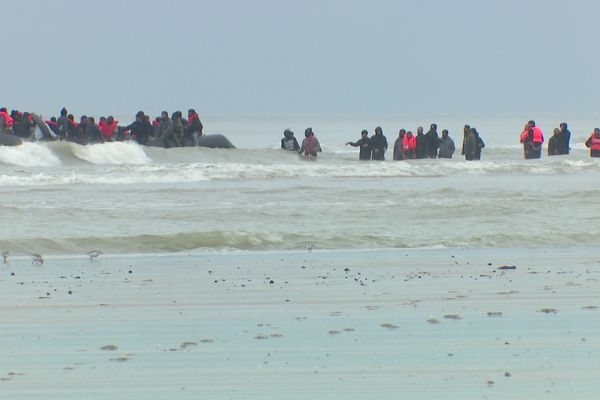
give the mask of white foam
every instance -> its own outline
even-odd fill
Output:
[[[25,142],[23,144],[15,146],[0,146],[0,162],[2,163],[24,167],[51,166],[61,165],[60,159],[46,146],[42,144]]]
[[[93,164],[102,165],[141,165],[149,163],[151,161],[142,148],[138,144],[131,142],[113,142],[83,146],[74,143],[70,143],[72,153],[78,158]]]

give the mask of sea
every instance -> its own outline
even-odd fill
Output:
[[[402,116],[318,115],[210,115],[202,118],[206,133],[224,133],[237,149],[180,148],[168,149],[141,146],[130,141],[82,146],[66,142],[34,142],[12,147],[0,147],[0,249],[24,256],[33,253],[77,256],[95,248],[113,254],[305,250],[311,242],[318,249],[518,248],[594,246],[600,236],[599,188],[600,160],[591,159],[583,143],[600,122],[592,116],[583,117],[508,115],[485,116],[423,115]],[[427,129],[432,122],[449,131],[458,149],[453,159],[392,161],[392,146],[401,128],[415,132],[418,125]],[[570,155],[547,157],[545,146],[542,160],[524,160],[519,135],[525,122],[534,118],[548,139],[561,122],[568,121],[572,134]],[[372,133],[377,125],[382,127],[390,147],[384,162],[359,162],[357,149],[344,144],[358,139],[363,128]],[[315,161],[279,149],[284,128],[291,128],[300,142],[306,127],[312,127],[324,149]],[[485,143],[481,161],[467,162],[460,154],[463,124],[476,127]],[[129,123],[134,117],[120,116],[121,124]]]

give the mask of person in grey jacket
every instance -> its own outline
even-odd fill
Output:
[[[452,158],[452,156],[455,151],[455,145],[453,141],[449,136],[449,133],[447,129],[442,130],[442,136],[439,140],[439,147],[438,158]]]

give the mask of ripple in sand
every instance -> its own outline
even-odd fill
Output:
[[[352,332],[356,330],[353,328],[344,328],[343,331],[346,332]]]
[[[328,333],[330,335],[337,335],[342,333],[338,330],[329,330]]]
[[[200,340],[201,343],[205,343],[205,344],[209,343],[213,343],[215,341],[212,339],[204,339]]]
[[[264,340],[268,339],[268,336],[262,335],[258,335],[254,337],[254,339],[259,340]]]
[[[398,326],[394,324],[388,323],[383,323],[385,324],[381,324],[381,327],[388,329],[398,329]]]
[[[111,358],[110,361],[117,362],[125,362],[130,360],[130,358],[128,357],[119,357],[115,358]]]
[[[431,324],[439,324],[440,322],[439,320],[435,319],[428,319],[427,322]]]
[[[462,319],[459,315],[455,314],[449,314],[444,316],[445,319],[455,320],[459,320]]]
[[[502,312],[492,311],[491,312],[487,312],[487,316],[490,317],[500,317],[504,314]]]
[[[539,312],[548,314],[552,313],[556,314],[557,312],[557,310],[552,308],[544,308],[537,311]]]
[[[104,351],[114,351],[118,349],[118,346],[111,344],[103,346],[100,349]]]
[[[274,338],[280,338],[284,336],[283,334],[279,333],[274,333],[269,335],[271,336],[269,337]]]
[[[583,306],[582,309],[587,310],[596,310],[599,308],[596,306],[591,305],[589,306]]]
[[[180,344],[180,349],[186,349],[188,348],[197,346],[197,343],[195,342],[187,341]]]

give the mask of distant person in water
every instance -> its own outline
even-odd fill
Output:
[[[564,155],[568,155],[570,152],[570,143],[571,133],[566,122],[564,122],[560,124],[560,137],[561,137],[559,149],[559,154]]]
[[[396,140],[394,144],[393,153],[393,159],[396,160],[402,160],[403,158],[403,144],[404,138],[406,134],[406,130],[405,129],[401,129],[400,128],[398,137]]]
[[[317,153],[322,151],[320,145],[320,144],[313,131],[310,127],[305,130],[305,137],[302,142],[302,144],[298,152],[299,154],[307,156],[317,157]]]
[[[385,152],[387,151],[388,145],[387,140],[383,133],[382,127],[376,127],[375,130],[375,135],[371,137],[372,155],[372,160],[385,160]]]
[[[521,132],[520,140],[524,147],[524,159],[537,159],[541,158],[542,147],[544,139],[543,134],[540,128],[536,126],[535,121],[531,120],[526,124],[522,133]]]
[[[587,140],[585,143],[586,147],[590,148],[590,157],[600,157],[600,130],[599,128],[595,128],[592,134]]]
[[[430,130],[426,133],[425,138],[426,136],[425,143],[425,149],[426,157],[431,158],[437,158],[438,154],[439,138],[437,131],[437,124],[434,123],[430,125]]]
[[[480,160],[481,156],[481,151],[485,146],[484,141],[480,138],[479,134],[475,128],[470,128],[469,132],[466,136],[464,142],[465,142],[464,146],[465,158],[468,161]]]
[[[403,158],[405,160],[410,159],[414,159],[416,156],[416,138],[413,134],[412,131],[408,131],[404,137],[402,146]]]
[[[362,130],[361,134],[361,138],[355,142],[348,141],[345,145],[350,145],[354,147],[359,147],[359,160],[371,160],[372,150],[371,138],[368,137],[368,130]]]
[[[416,142],[416,158],[418,159],[422,159],[426,157],[426,138],[423,132],[425,132],[424,131],[423,127],[419,126],[417,129]]]
[[[447,129],[443,129],[442,132],[442,137],[438,140],[439,146],[439,151],[438,158],[452,158],[455,151],[455,145],[453,141],[449,136],[449,133]]]
[[[560,152],[561,140],[562,142],[561,132],[559,128],[555,128],[553,132],[553,136],[548,140],[548,156],[553,156],[562,154]]]
[[[469,126],[471,125],[465,125],[463,129],[463,141],[461,153],[464,157],[465,153],[465,145],[466,139],[470,132],[471,127]]]
[[[284,132],[284,136],[281,140],[281,147],[283,150],[290,151],[295,151],[297,152],[300,148],[300,146],[292,131],[290,129],[286,129]]]

